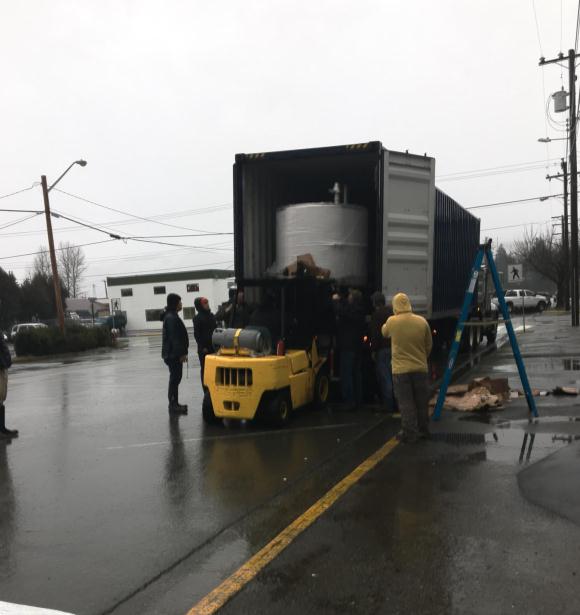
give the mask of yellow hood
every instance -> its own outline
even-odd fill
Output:
[[[393,298],[392,302],[394,314],[398,314],[412,312],[412,308],[411,303],[408,297],[405,293],[397,293]]]

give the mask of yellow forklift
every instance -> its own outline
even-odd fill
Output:
[[[256,296],[260,298],[263,321],[256,317],[256,324],[243,329],[219,329],[214,332],[213,342],[216,353],[206,356],[204,378],[203,420],[208,423],[216,423],[223,419],[240,420],[262,419],[275,426],[282,427],[288,423],[294,411],[307,405],[324,406],[328,400],[330,392],[330,375],[326,358],[331,338],[329,328],[332,324],[330,299],[331,293],[330,285],[314,279],[285,279],[263,281]]]

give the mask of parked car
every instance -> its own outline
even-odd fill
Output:
[[[556,307],[557,302],[556,301],[556,297],[552,293],[539,291],[537,294],[542,296],[546,299],[547,307],[553,308]]]
[[[505,291],[504,297],[509,311],[534,311],[542,312],[549,306],[549,302],[546,297],[529,290],[523,289],[509,289]],[[499,303],[497,297],[493,297],[492,301],[497,307]]]
[[[21,323],[13,326],[10,332],[10,340],[13,341],[18,333],[23,330],[39,328],[48,328],[46,324],[40,323]]]

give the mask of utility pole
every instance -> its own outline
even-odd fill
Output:
[[[564,306],[566,310],[570,310],[570,302],[571,276],[569,229],[568,198],[568,182],[567,161],[562,159],[561,163],[562,173],[545,176],[550,181],[553,179],[563,179],[563,184],[564,214],[561,218],[562,224],[562,243],[564,260],[566,268],[566,276],[563,289],[564,293]]]
[[[64,311],[62,301],[62,297],[60,281],[58,273],[57,264],[53,236],[49,198],[46,176],[42,174],[41,179],[41,183],[43,195],[47,230],[51,265],[57,315],[60,330],[63,336],[65,331],[64,318]]]
[[[580,322],[579,269],[578,252],[578,210],[577,177],[576,132],[576,97],[575,84],[576,80],[575,69],[575,59],[580,56],[573,48],[568,51],[569,73],[569,124],[570,154],[570,192],[571,230],[570,234],[571,246],[570,273],[571,317],[571,323],[573,327],[579,326]],[[546,60],[542,56],[539,63],[540,67],[547,64],[560,64],[566,58],[561,52],[556,59]]]
[[[567,271],[567,275],[565,285],[565,297],[564,306],[566,310],[570,310],[570,256],[569,233],[568,204],[568,184],[567,161],[562,159],[561,165],[563,174],[564,192],[564,206],[563,233],[564,255]]]
[[[568,58],[569,62],[569,106],[570,128],[570,187],[571,221],[571,251],[572,299],[573,303],[572,314],[572,326],[577,327],[580,323],[579,285],[578,254],[578,205],[577,182],[577,163],[576,140],[576,115],[575,60],[577,56],[574,49],[570,49]]]

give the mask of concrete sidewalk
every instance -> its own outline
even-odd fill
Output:
[[[389,457],[362,479],[224,607],[224,613],[455,613],[460,614],[539,613],[577,614],[580,610],[580,598],[577,586],[580,569],[580,441],[580,410],[578,397],[536,397],[540,420],[529,422],[525,399],[518,399],[491,415],[445,414],[440,422],[433,425],[434,441],[415,445],[400,445]],[[568,317],[547,314],[529,319],[527,332],[518,336],[532,387],[552,389],[557,385],[580,386],[580,331],[571,329]],[[468,376],[505,375],[513,388],[522,388],[508,343],[487,358]]]

